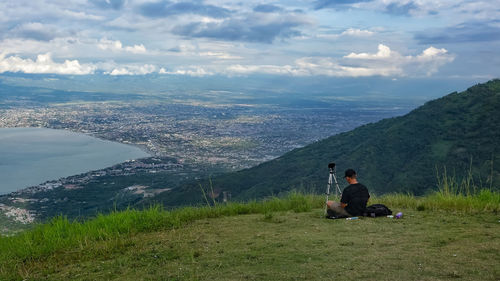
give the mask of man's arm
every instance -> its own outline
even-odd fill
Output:
[[[348,188],[347,187],[344,191],[343,193],[342,191],[340,202],[342,208],[345,208],[350,199],[350,193]]]

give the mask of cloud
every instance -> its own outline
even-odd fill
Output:
[[[9,72],[18,72],[40,74],[50,73],[53,74],[72,74],[77,75],[92,74],[96,69],[96,67],[90,64],[80,64],[78,60],[66,60],[62,63],[57,63],[52,60],[50,53],[38,55],[36,60],[34,61],[30,59],[23,59],[17,56],[8,56],[5,54],[0,54],[0,73]]]
[[[85,20],[102,21],[106,19],[104,16],[100,16],[89,14],[84,12],[68,10],[64,10],[61,14],[65,15],[65,16],[74,20],[74,19]]]
[[[370,37],[376,34],[377,33],[369,30],[365,30],[353,28],[349,28],[340,33],[330,34],[332,33],[322,34],[318,34],[317,36],[318,38],[335,39],[333,40],[343,39],[347,37],[358,37],[356,38],[365,37]]]
[[[498,19],[499,14],[497,1],[489,1],[481,0],[477,1],[459,0],[456,1],[444,0],[356,0],[317,0],[312,4],[316,10],[329,8],[339,10],[354,9],[400,16],[423,17],[439,15],[444,18],[450,21],[454,21],[458,19],[463,20],[469,20],[472,18],[493,20]]]
[[[211,38],[219,40],[238,41],[270,43],[279,38],[283,39],[301,35],[301,33],[295,28],[307,24],[304,20],[294,16],[264,17],[250,16],[243,19],[230,19],[219,22],[196,22],[185,25],[177,26],[171,31],[175,34],[187,37],[202,38]]]
[[[238,59],[243,59],[243,57],[230,54],[226,52],[217,52],[210,51],[206,52],[200,52],[199,55],[202,56],[210,57],[220,59],[233,59],[231,60]]]
[[[317,0],[314,5],[315,9],[322,9],[326,8],[339,9],[361,9],[381,12],[393,15],[401,15],[408,16],[416,14],[437,14],[435,7],[444,5],[442,1],[420,0],[415,1],[413,0]],[[446,4],[452,6],[460,3],[452,3],[450,4]]]
[[[144,75],[153,73],[157,71],[157,67],[153,65],[149,64],[144,64],[146,65],[134,65],[122,66],[115,68],[112,70],[108,72],[104,72],[104,74],[108,74],[112,76],[125,75]]]
[[[294,75],[301,76],[300,70],[296,67],[289,65],[280,66],[276,65],[244,65],[238,64],[236,65],[231,65],[226,68],[226,74],[230,75],[234,75],[260,74],[286,75]],[[305,75],[304,73],[301,75]]]
[[[420,54],[416,56],[403,56],[380,43],[377,53],[351,53],[345,56],[340,60],[328,57],[305,57],[295,60],[294,65],[285,65],[281,66],[273,65],[230,65],[226,70],[228,74],[239,75],[244,75],[257,73],[300,76],[311,76],[352,77],[383,76],[409,76],[430,75],[438,71],[439,67],[454,60],[454,56],[449,54],[446,49],[439,49],[432,47],[427,48]]]
[[[378,52],[374,54],[364,53],[358,53],[360,54],[353,53],[348,54],[350,55],[345,56],[345,58],[356,59],[381,59],[390,58],[391,56],[391,52],[390,48],[382,44],[378,44]]]
[[[30,22],[19,25],[14,28],[9,32],[11,36],[20,38],[31,39],[39,41],[49,41],[59,36],[57,29],[53,26],[44,24],[37,22]]]
[[[272,13],[279,12],[283,10],[284,9],[280,7],[275,5],[267,4],[262,4],[255,7],[254,7],[253,11],[255,12],[268,13]]]
[[[98,7],[108,9],[112,9],[117,10],[121,9],[124,5],[126,1],[124,0],[89,0],[89,2],[90,2]]]
[[[398,68],[393,65],[385,65],[376,67],[359,65],[355,66],[341,64],[332,58],[303,58],[296,62],[301,69],[309,75],[319,75],[339,77],[356,77],[379,76],[389,76],[399,74]]]
[[[440,29],[417,33],[414,37],[421,44],[440,44],[449,43],[482,42],[500,41],[500,28],[498,25],[494,26],[493,23],[470,22],[442,29]]]
[[[345,56],[344,57],[350,65],[363,68],[377,70],[381,70],[379,75],[386,76],[391,75],[400,76],[419,75],[423,74],[428,76],[438,71],[439,67],[454,60],[455,56],[448,53],[448,52],[445,48],[438,49],[432,46],[426,49],[420,54],[416,56],[404,56],[395,51],[392,51],[387,45],[379,44],[377,53],[358,53],[360,54],[351,53]]]
[[[355,77],[378,76],[389,76],[398,70],[385,67],[387,68],[377,68],[379,69],[357,66],[357,67],[342,65],[339,62],[332,58],[326,57],[306,57],[295,60],[295,64],[291,65],[278,66],[276,65],[232,65],[227,68],[227,74],[239,74],[241,75],[256,74],[289,75],[294,76],[319,76],[342,77]]]
[[[98,47],[103,50],[119,51],[123,51],[133,53],[135,54],[146,53],[146,49],[143,44],[131,46],[126,46],[124,47],[122,43],[118,40],[114,41],[106,39],[107,38],[103,38],[98,42]]]
[[[9,72],[38,73],[67,74],[86,74],[101,73],[107,75],[145,75],[153,73],[176,75],[205,76],[218,74],[231,76],[238,75],[261,74],[296,76],[362,77],[373,76],[381,76],[398,77],[430,75],[437,72],[441,66],[454,61],[454,55],[449,54],[447,50],[442,48],[429,47],[417,55],[403,55],[380,43],[376,53],[356,53],[352,52],[340,58],[324,57],[304,57],[297,59],[292,63],[284,65],[262,64],[235,64],[229,65],[222,63],[199,66],[194,65],[175,67],[171,70],[151,64],[119,64],[112,62],[101,62],[90,64],[81,64],[76,60],[66,60],[62,63],[54,62],[49,54],[38,55],[37,60],[25,59],[15,56],[0,55],[0,73]],[[219,59],[240,59],[223,52],[207,52],[199,52],[199,56]]]
[[[179,2],[173,3],[169,1],[161,1],[159,2],[155,2],[145,3],[139,6],[139,10],[140,14],[147,17],[155,18],[170,17],[168,16],[187,14],[193,14],[211,17],[214,18],[222,18],[230,16],[230,11],[227,9],[211,5],[205,5],[197,1],[195,2]]]
[[[449,52],[445,48],[438,49],[431,46],[425,50],[421,54],[414,58],[409,58],[414,60],[417,64],[418,68],[425,71],[427,76],[429,76],[433,73],[437,72],[439,67],[445,64],[453,61],[455,57],[447,53]]]
[[[316,0],[314,4],[315,9],[334,8],[344,8],[349,5],[366,2],[370,2],[374,0]]]
[[[358,29],[349,28],[340,34],[342,36],[350,36],[361,37],[370,36],[374,35],[374,32],[368,30],[364,30]]]
[[[412,11],[418,10],[420,8],[412,1],[406,3],[396,2],[391,3],[386,6],[386,12],[390,14],[397,15],[410,15]]]
[[[182,75],[186,75],[196,77],[210,76],[215,74],[216,73],[205,70],[203,67],[194,66],[190,66],[192,67],[179,69],[172,71],[168,71],[164,68],[160,68],[159,74]]]

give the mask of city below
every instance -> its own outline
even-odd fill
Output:
[[[338,101],[328,103],[316,101],[312,98],[282,104],[263,101],[249,103],[250,97],[243,103],[221,103],[210,93],[204,96],[183,101],[160,98],[154,95],[132,95],[117,99],[116,94],[76,93],[57,91],[34,95],[23,88],[5,93],[0,108],[0,127],[40,127],[73,131],[112,141],[138,146],[149,153],[151,157],[127,162],[104,169],[42,183],[0,197],[0,209],[12,224],[24,224],[63,213],[71,217],[102,211],[114,204],[119,207],[176,188],[181,182],[251,167],[275,158],[291,150],[370,122],[406,113],[411,109],[411,105],[384,107],[379,103]],[[97,192],[103,197],[91,199]],[[297,106],[301,101],[306,106]],[[106,192],[101,192],[102,187],[106,187]],[[10,227],[4,227],[5,233]]]

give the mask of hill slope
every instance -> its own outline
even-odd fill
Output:
[[[212,179],[212,186],[217,194],[221,191],[229,191],[234,199],[242,199],[257,198],[279,194],[295,188],[324,192],[328,177],[327,163],[336,161],[341,186],[345,185],[342,179],[343,171],[349,167],[357,170],[361,182],[367,185],[372,192],[383,193],[399,191],[423,194],[437,185],[437,169],[442,174],[445,168],[449,176],[456,175],[457,179],[464,177],[471,171],[476,184],[487,186],[500,183],[500,158],[498,145],[500,141],[500,95],[500,80],[493,80],[484,84],[476,85],[461,93],[453,93],[439,99],[428,102],[404,116],[382,120],[376,123],[365,125],[348,132],[333,136],[305,147],[294,150],[276,159],[252,168],[233,173],[218,176]],[[169,205],[178,205],[203,201],[199,182],[193,182],[173,191],[161,194],[155,199]],[[209,184],[208,180],[201,183],[206,189]]]

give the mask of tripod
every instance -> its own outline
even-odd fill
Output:
[[[337,181],[335,167],[335,162],[334,164],[333,162],[328,164],[329,172],[329,176],[326,194],[325,209],[324,214],[327,215],[327,210],[328,206],[327,205],[328,201],[328,197],[330,193],[330,189],[334,180],[336,187],[336,195],[337,197],[340,192],[340,194],[342,193],[340,189]]]

